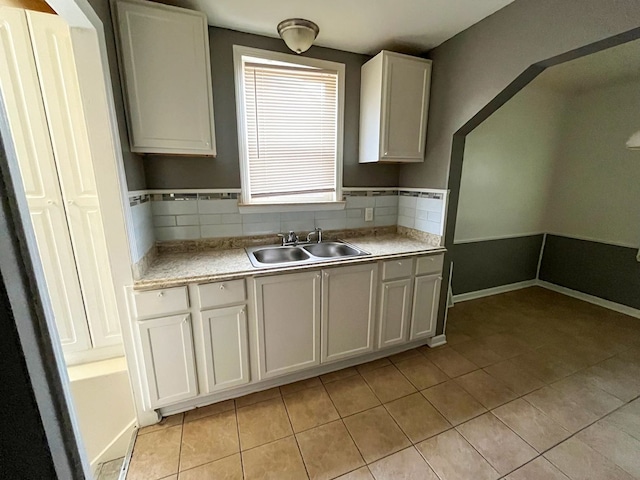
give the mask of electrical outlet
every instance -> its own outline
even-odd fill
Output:
[[[368,222],[373,221],[374,217],[374,209],[371,207],[367,208],[365,208],[365,221]]]

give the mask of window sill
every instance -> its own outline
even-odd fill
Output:
[[[346,201],[340,201],[338,202],[299,203],[266,204],[238,204],[239,212],[244,214],[253,213],[295,212],[312,211],[344,210],[346,205]]]

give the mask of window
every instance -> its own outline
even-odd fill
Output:
[[[234,46],[240,158],[242,181],[242,205],[320,203],[341,201],[342,139],[344,80],[344,64],[279,53]]]

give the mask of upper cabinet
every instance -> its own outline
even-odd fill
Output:
[[[114,6],[115,26],[122,83],[124,89],[131,151],[139,153],[178,154],[212,156],[216,154],[208,29],[206,16],[200,12],[142,0],[116,0]]]
[[[362,66],[361,75],[360,136],[359,163],[383,162],[407,163],[424,161],[427,121],[432,61],[386,51],[382,51]]]

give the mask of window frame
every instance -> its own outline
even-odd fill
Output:
[[[342,194],[344,122],[345,88],[345,64],[336,62],[238,45],[233,45],[235,95],[238,136],[239,159],[241,179],[241,196],[239,204],[241,211],[251,212],[279,211],[343,209],[344,205]],[[338,118],[337,123],[335,178],[336,197],[335,201],[270,203],[251,203],[250,181],[249,177],[245,106],[243,57],[246,56],[274,61],[291,63],[329,70],[336,71],[338,76],[337,95]]]

